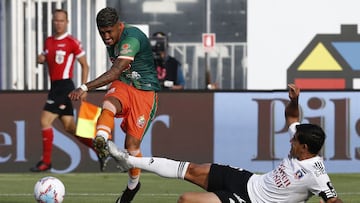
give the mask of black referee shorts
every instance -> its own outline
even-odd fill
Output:
[[[60,116],[65,115],[74,115],[72,102],[68,96],[68,95],[71,91],[75,89],[74,82],[70,79],[66,79],[64,80],[60,80],[54,81],[51,83],[51,87],[47,100],[43,109],[50,112],[57,114]]]

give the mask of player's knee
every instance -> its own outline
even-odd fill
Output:
[[[101,108],[111,111],[114,115],[121,112],[121,105],[120,101],[114,98],[111,97],[107,98],[103,103],[103,107]]]
[[[185,193],[181,195],[178,199],[177,203],[186,203],[190,198],[189,199],[189,194],[187,193]]]
[[[192,163],[190,163],[187,168],[187,169],[186,173],[188,178],[192,177],[192,178],[196,177],[194,178],[201,176],[199,175],[203,175],[205,171],[202,170],[204,169],[203,165],[196,164]]]

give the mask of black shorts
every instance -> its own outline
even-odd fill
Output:
[[[43,109],[50,112],[57,114],[60,116],[65,115],[74,115],[72,102],[68,96],[68,95],[71,91],[75,89],[74,82],[70,79],[66,79],[64,80],[60,80],[54,81],[51,83],[51,87],[47,100]]]
[[[248,195],[247,186],[248,179],[254,174],[245,170],[217,164],[212,164],[209,173],[208,192],[213,192],[218,196],[222,203],[228,203],[232,202],[237,203],[251,203]]]

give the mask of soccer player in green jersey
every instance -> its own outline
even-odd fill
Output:
[[[95,79],[84,84],[70,93],[69,96],[72,100],[78,100],[84,92],[106,85],[111,84],[105,96],[102,107],[102,111],[96,126],[97,131],[94,140],[94,146],[103,159],[104,167],[109,154],[107,147],[107,140],[112,140],[112,131],[114,127],[114,117],[122,117],[123,119],[121,126],[126,135],[125,140],[125,147],[130,154],[137,157],[142,157],[140,147],[141,141],[156,113],[158,102],[158,96],[157,92],[160,88],[151,47],[149,40],[144,33],[137,28],[126,24],[120,21],[116,9],[107,7],[99,11],[96,18],[97,25],[99,33],[105,43],[112,65],[110,69]],[[137,168],[133,168],[129,170],[129,180],[126,188],[122,196],[115,201],[121,203],[131,202],[136,193],[140,187],[139,177],[141,171]]]

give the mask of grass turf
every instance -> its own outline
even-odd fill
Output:
[[[45,176],[54,176],[62,180],[66,188],[66,195],[63,203],[113,203],[122,192],[127,182],[127,174],[121,173],[78,173],[58,174],[44,173],[4,174],[0,174],[0,202],[9,203],[28,203],[35,202],[33,195],[33,188],[37,180]],[[202,189],[183,180],[162,178],[156,175],[144,172],[141,177],[142,187],[132,203],[167,203],[171,202],[175,203],[180,194],[189,191],[202,191]],[[351,203],[360,202],[360,173],[358,174],[330,174],[333,184],[343,201],[347,203]],[[313,197],[307,202],[314,203],[319,203],[319,197]]]

